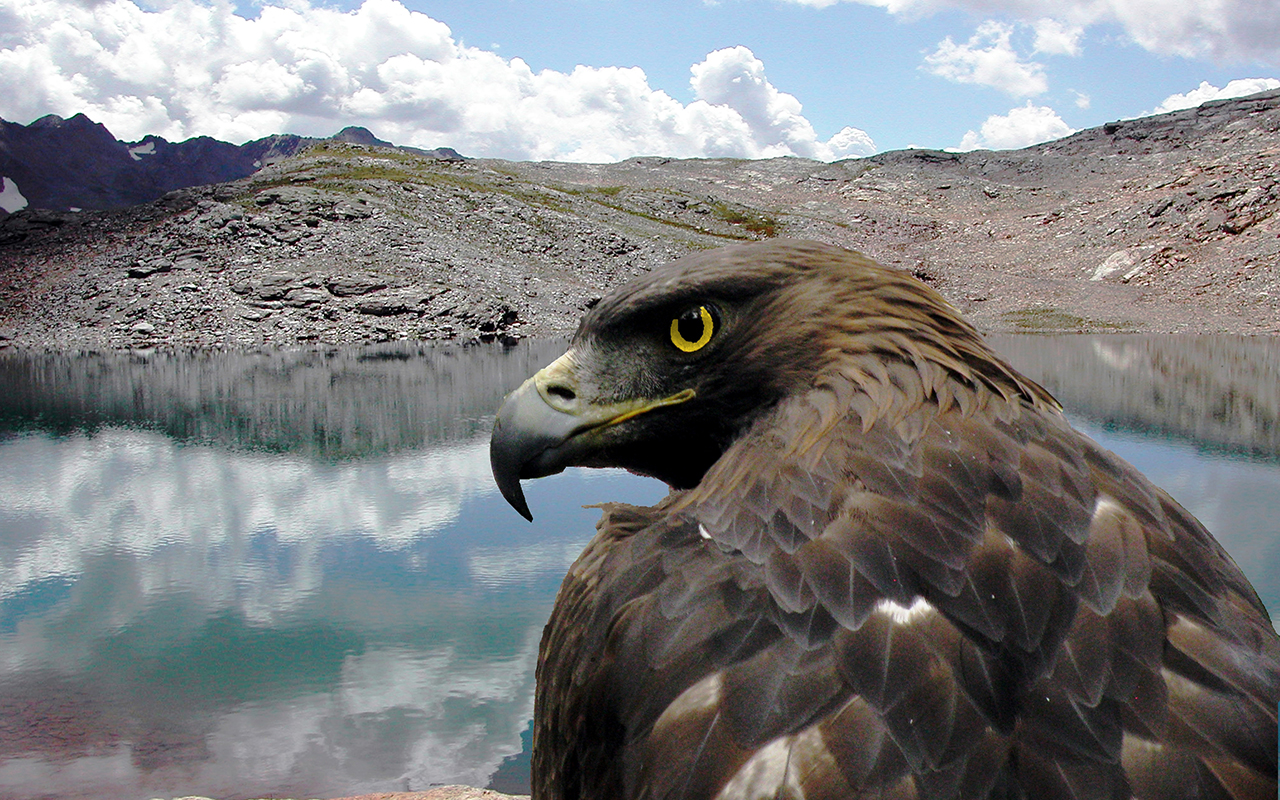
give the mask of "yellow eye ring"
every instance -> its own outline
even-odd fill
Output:
[[[670,327],[670,338],[673,344],[683,352],[690,353],[698,351],[708,343],[714,334],[715,324],[712,316],[706,306],[699,306],[696,310],[697,317],[693,319],[694,309],[691,309],[672,319]],[[687,333],[694,333],[687,328],[696,325],[699,332],[696,338],[690,339],[680,328],[685,325]]]

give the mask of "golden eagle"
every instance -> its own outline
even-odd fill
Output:
[[[677,260],[612,292],[586,314],[566,353],[510,395],[498,413],[490,450],[495,478],[507,501],[528,518],[520,482],[574,466],[621,467],[666,481],[674,490],[654,508],[605,503],[598,532],[566,576],[542,640],[537,676],[532,771],[534,800],[710,800],[892,798],[1139,798],[1276,798],[1280,641],[1258,596],[1230,557],[1197,520],[1128,464],[1069,427],[1053,397],[1004,362],[940,295],[918,281],[843,249],[804,241],[730,246]]]

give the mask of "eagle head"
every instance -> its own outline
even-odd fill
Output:
[[[882,267],[856,252],[814,242],[772,241],[724,247],[679,259],[617,288],[586,313],[564,354],[509,395],[496,416],[490,459],[498,486],[514,508],[531,520],[519,481],[554,474],[569,466],[616,467],[660,479],[676,489],[693,488],[733,441],[783,398],[813,386],[828,369],[859,370],[857,358],[932,364],[971,383],[1052,404],[1046,393],[1007,368],[940,294],[903,272]],[[868,380],[877,379],[873,369],[861,371]]]

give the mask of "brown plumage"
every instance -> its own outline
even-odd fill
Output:
[[[575,465],[621,466],[666,480],[675,491],[652,509],[607,503],[596,535],[564,580],[540,650],[534,727],[534,800],[836,798],[1275,798],[1280,642],[1261,602],[1231,558],[1195,519],[1129,465],[1069,427],[1049,393],[1011,369],[932,289],[848,251],[814,243],[772,242],[730,247],[681,259],[618,290],[587,313],[566,355],[514,392],[499,412],[491,453],[503,494],[528,515],[518,482]]]

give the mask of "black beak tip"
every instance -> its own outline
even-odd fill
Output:
[[[533,518],[524,495],[520,480],[520,473],[527,455],[524,451],[524,436],[512,436],[511,421],[507,420],[504,426],[504,414],[509,410],[505,403],[496,418],[490,444],[490,460],[492,473],[496,484],[503,497],[522,517],[531,522]]]
[[[531,522],[533,518],[522,489],[519,477],[518,466],[513,465],[505,448],[491,444],[490,456],[492,472],[496,483],[504,499],[522,516],[527,520]]]
[[[533,522],[533,516],[528,506],[522,490],[517,481],[513,490],[509,492],[503,490],[503,496],[514,509],[529,522]]]

